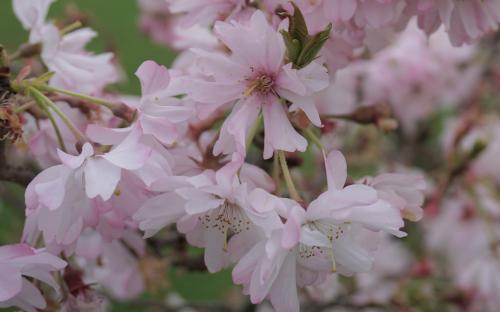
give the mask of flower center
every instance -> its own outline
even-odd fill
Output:
[[[346,224],[334,224],[318,220],[304,224],[310,229],[314,231],[318,231],[327,237],[331,244],[332,245],[328,248],[321,246],[311,246],[303,244],[299,244],[299,256],[305,259],[317,256],[328,256],[331,261],[331,271],[335,273],[337,271],[337,267],[336,260],[333,248],[333,244],[334,240],[337,240],[343,235],[346,228]]]
[[[207,229],[213,228],[224,234],[224,250],[227,251],[227,241],[233,236],[250,229],[251,222],[239,206],[226,202],[224,204],[199,217],[198,218],[202,224]]]
[[[344,233],[346,226],[345,224],[335,224],[326,222],[319,220],[318,220],[308,223],[308,225],[311,229],[316,230],[322,233],[323,234],[333,243],[334,240],[338,240]]]
[[[273,91],[274,79],[270,76],[266,74],[261,74],[254,79],[250,81],[250,83],[244,94],[245,96],[249,96],[253,94],[253,92],[257,92],[263,95],[265,95]]]

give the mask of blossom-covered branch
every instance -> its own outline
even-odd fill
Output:
[[[142,94],[134,96],[111,91],[108,87],[122,78],[118,60],[113,53],[94,54],[85,47],[98,33],[78,22],[66,25],[46,19],[53,0],[12,0],[15,15],[29,34],[25,44],[10,54],[0,46],[0,129],[1,149],[0,179],[25,184],[25,222],[20,244],[0,247],[0,307],[16,306],[24,310],[106,311],[108,298],[169,308],[168,304],[136,300],[144,291],[165,287],[166,269],[217,272],[230,269],[232,280],[252,304],[282,312],[314,310],[380,308],[396,303],[402,309],[411,308],[414,291],[410,275],[424,278],[430,269],[427,265],[430,251],[445,242],[460,289],[472,289],[476,298],[486,298],[485,306],[494,305],[500,284],[489,276],[500,276],[497,190],[500,174],[496,169],[499,146],[498,111],[489,116],[479,107],[471,123],[465,116],[461,127],[447,134],[437,133],[445,119],[438,114],[484,100],[477,94],[489,87],[493,96],[498,96],[500,69],[494,68],[495,82],[482,81],[485,66],[493,66],[479,57],[476,41],[496,30],[500,21],[500,5],[497,0],[443,1],[399,0],[316,0],[141,0],[141,28],[155,40],[178,51],[178,57],[170,69],[152,60],[143,61],[135,73]],[[421,137],[442,135],[448,158],[425,159],[429,148]],[[454,260],[454,256],[473,237],[478,256],[471,264]],[[42,169],[35,177],[20,164],[32,162]],[[413,262],[401,242],[417,245]],[[421,240],[416,228],[428,234],[428,241]],[[179,305],[184,308],[204,309],[192,304]],[[426,164],[414,161],[421,152]],[[460,242],[451,235],[456,232],[464,236]],[[432,199],[424,211],[426,194]],[[455,230],[463,222],[468,231]],[[414,225],[426,216],[425,226]],[[394,276],[404,276],[397,285]],[[211,309],[233,309],[225,305]],[[470,305],[483,303],[470,299]],[[423,280],[433,286],[434,280]]]

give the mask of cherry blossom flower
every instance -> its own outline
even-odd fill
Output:
[[[388,46],[376,54],[371,60],[352,63],[344,72],[339,72],[332,88],[336,88],[337,94],[331,94],[330,101],[336,100],[341,102],[340,107],[354,107],[358,105],[374,105],[382,103],[390,104],[395,116],[398,120],[405,133],[411,134],[415,133],[419,122],[430,115],[438,107],[449,107],[453,105],[458,106],[470,97],[478,76],[481,72],[481,67],[472,62],[475,51],[475,47],[453,47],[444,38],[445,34],[443,28],[429,39],[411,22],[405,30]],[[326,113],[335,109],[324,105],[321,109]],[[397,84],[398,88],[393,87]]]
[[[166,0],[169,5],[170,12],[176,14],[183,13],[185,14],[182,19],[182,26],[187,27],[197,24],[206,26],[211,24],[218,20],[230,20],[238,16],[245,7],[245,0],[208,0],[208,2],[203,0],[191,0],[187,1],[179,0]]]
[[[168,8],[168,4],[162,0],[140,0],[138,3],[141,13],[139,23],[140,30],[147,34],[156,42],[163,44],[170,44],[174,38],[171,30],[172,24],[172,19],[170,16],[170,12]]]
[[[323,1],[325,13],[329,19],[336,22],[340,21],[345,22],[352,19],[360,26],[365,25],[372,28],[379,28],[396,23],[402,15],[402,12],[405,7],[405,1],[397,0],[377,0],[373,1],[357,0],[351,1],[347,0],[331,1],[327,1]]]
[[[424,196],[423,192],[426,187],[424,178],[421,176],[393,173],[388,173],[373,177],[366,177],[363,182],[377,190],[379,198],[383,199],[401,211],[402,216],[412,221],[419,221],[423,216],[423,211],[422,206],[424,202]]]
[[[155,41],[161,44],[168,46],[177,50],[184,51],[194,47],[213,48],[219,45],[217,40],[208,27],[196,20],[194,24],[188,27],[185,24],[187,16],[181,15],[172,15],[169,9],[169,3],[163,0],[143,0],[138,2],[141,10],[140,25],[141,30],[149,35]]]
[[[144,134],[151,134],[159,141],[164,144],[172,144],[176,139],[178,135],[177,124],[186,121],[191,116],[191,110],[187,107],[181,106],[180,100],[178,100],[167,93],[170,80],[170,76],[166,68],[151,61],[146,61],[136,70],[136,75],[141,81],[142,96],[140,102],[136,105],[129,103],[131,107],[137,109],[138,118],[137,123],[140,124]]]
[[[418,15],[419,26],[429,34],[437,30],[441,24],[444,24],[449,35],[451,41],[454,45],[458,46],[475,41],[487,33],[497,29],[500,22],[500,5],[498,1],[490,0],[483,1],[479,0],[467,1],[450,0],[438,1],[413,0],[409,2],[409,10]]]
[[[232,161],[216,172],[206,171],[199,175],[186,179],[183,185],[177,186],[174,192],[167,192],[148,201],[135,216],[141,229],[145,230],[147,236],[151,236],[166,225],[176,222],[179,231],[186,234],[186,238],[190,244],[205,249],[205,262],[210,272],[216,272],[226,267],[243,252],[254,244],[258,238],[263,236],[256,224],[260,224],[265,232],[269,233],[275,227],[282,224],[278,216],[273,210],[256,210],[249,205],[248,184],[242,184],[236,174],[242,165],[242,156],[234,155]]]
[[[487,148],[471,165],[475,174],[481,177],[489,177],[496,181],[500,181],[500,171],[498,165],[498,159],[496,156],[500,150],[500,127],[498,124],[498,119],[494,117],[485,120],[483,125],[474,129],[461,141],[461,147],[465,150],[471,149],[478,140],[487,143]],[[458,124],[452,125],[450,124],[448,129],[451,130],[446,134],[445,143],[448,151],[450,148],[453,133],[458,130],[457,129]]]
[[[306,0],[304,1],[296,1],[295,3],[301,11],[304,16],[308,30],[312,35],[322,31],[332,22],[334,22],[333,28],[328,39],[325,44],[321,52],[321,57],[325,59],[330,76],[335,80],[335,75],[338,70],[350,64],[355,57],[355,50],[362,47],[365,39],[365,32],[362,27],[358,27],[352,20],[341,21],[331,20],[325,12],[325,6],[327,2],[318,1],[312,2]],[[293,12],[293,7],[289,1],[282,1],[281,5],[283,5],[289,12]]]
[[[425,224],[427,242],[433,251],[449,258],[454,281],[461,289],[471,292],[474,306],[479,310],[489,311],[498,305],[498,299],[496,295],[499,284],[497,279],[499,272],[497,237],[500,233],[494,223],[493,219],[480,217],[482,213],[488,213],[488,211],[481,212],[480,203],[476,203],[463,189],[459,194],[445,200],[440,208],[441,212],[437,217],[430,220]],[[468,240],[468,244],[463,243]]]
[[[13,6],[13,10],[19,20],[22,24],[24,28],[28,29],[32,29],[37,32],[45,24],[45,20],[50,7],[54,0],[39,0],[35,1],[23,0],[17,0],[12,2]]]
[[[61,311],[85,310],[105,311],[113,300],[133,300],[151,288],[164,287],[156,278],[165,275],[165,270],[203,262],[210,273],[232,268],[232,278],[259,311],[297,312],[302,304],[353,304],[359,310],[379,304],[385,308],[424,309],[429,305],[411,300],[417,292],[436,291],[432,302],[475,311],[493,311],[500,303],[496,295],[500,290],[499,238],[498,159],[500,131],[494,105],[499,75],[495,53],[482,53],[484,47],[469,45],[499,27],[500,4],[493,0],[140,0],[139,28],[153,40],[179,53],[169,69],[151,60],[143,62],[134,73],[141,85],[141,95],[124,94],[108,85],[118,81],[118,60],[112,53],[94,54],[85,48],[98,33],[77,23],[60,27],[67,19],[52,22],[46,18],[53,0],[12,0],[13,11],[30,36],[16,52],[0,47],[0,135],[13,141],[0,144],[0,178],[25,184],[26,219],[21,244],[0,247],[0,307],[17,307],[25,311],[40,311],[56,303]],[[425,180],[411,152],[427,156],[431,145],[421,139],[438,133],[448,121],[442,140],[444,154],[431,161],[435,173]],[[424,234],[416,249],[413,240],[403,247],[393,239],[406,237],[404,219],[423,222],[412,226],[410,233]],[[202,260],[168,244],[172,240],[203,250]],[[173,292],[165,304],[181,311],[191,308]],[[444,272],[448,282],[445,297],[436,279],[427,276],[435,271]],[[41,171],[32,179],[30,162],[35,161]],[[424,215],[425,195],[432,195],[428,212]],[[69,260],[61,279],[54,278],[66,265],[57,255]],[[431,287],[414,288],[413,277]],[[346,158],[338,149],[344,149],[358,155]],[[392,136],[382,136],[397,126],[402,129]],[[493,51],[494,36],[483,44]],[[355,287],[345,284],[341,275],[352,279]],[[393,173],[382,172],[384,168],[404,168]],[[404,153],[388,154],[401,147]],[[425,194],[427,184],[435,191]],[[331,310],[351,310],[335,306]]]
[[[259,303],[268,296],[276,311],[299,311],[299,302],[296,288],[288,285],[303,287],[321,282],[327,273],[336,272],[347,275],[357,272],[365,272],[371,268],[372,258],[359,242],[359,231],[384,231],[400,237],[406,235],[398,229],[404,225],[398,210],[379,198],[375,190],[365,185],[357,184],[344,187],[347,175],[345,158],[339,152],[333,151],[325,159],[328,181],[328,190],[311,203],[305,211],[299,204],[287,199],[282,199],[270,194],[260,196],[260,201],[254,201],[255,206],[272,207],[288,220],[282,227],[272,232],[270,238],[257,243],[238,263],[233,271],[233,279],[235,283],[244,285],[245,292],[249,293],[252,303]]]
[[[56,133],[53,126],[49,120],[43,120],[37,123],[31,118],[29,118],[24,135],[25,139],[28,143],[29,148],[31,153],[42,168],[45,168],[59,164],[60,162],[57,151],[59,144]],[[66,102],[56,102],[59,107],[78,129],[83,132],[89,124],[88,120],[83,116],[81,115],[79,110],[75,108],[71,108]],[[77,140],[73,134],[58,116],[54,116],[55,121],[67,150],[70,153],[78,153],[75,147],[77,144]]]
[[[478,303],[481,302],[483,309],[494,310],[500,302],[496,295],[500,289],[500,285],[499,281],[500,275],[500,265],[498,259],[498,248],[495,252],[480,256],[472,260],[470,264],[466,267],[464,269],[459,276],[458,284],[464,289],[472,291]]]
[[[32,284],[32,279],[42,282],[50,286],[57,291],[59,290],[59,285],[50,273],[61,270],[66,266],[66,262],[51,254],[42,249],[37,250],[25,244],[18,244],[16,245],[8,245],[0,247],[0,307],[4,308],[12,306],[16,306],[25,311],[34,312],[40,309],[45,309],[46,305],[45,299],[38,289]]]
[[[264,158],[270,158],[274,150],[295,151],[304,151],[307,145],[306,140],[295,131],[288,118],[284,104],[285,99],[291,102],[290,111],[302,110],[315,125],[321,125],[318,112],[308,96],[325,88],[328,84],[328,76],[324,67],[315,62],[299,70],[293,68],[291,63],[284,64],[285,50],[283,38],[267,22],[263,13],[258,11],[253,14],[249,25],[243,25],[235,22],[231,23],[218,22],[215,26],[216,36],[232,51],[231,55],[197,50],[200,71],[211,78],[204,80],[193,79],[189,97],[197,101],[217,108],[226,103],[236,103],[231,114],[226,120],[221,131],[221,135],[214,149],[215,154],[238,152],[244,154],[246,147],[246,135],[255,122],[260,110],[263,110],[265,134]]]
[[[112,293],[113,297],[121,300],[125,300],[135,298],[141,294],[145,288],[144,279],[140,270],[138,257],[145,256],[145,244],[137,232],[130,230],[124,232],[121,240],[114,240],[110,241],[101,236],[97,231],[86,230],[78,240],[75,252],[79,264],[83,265],[86,269],[84,273],[84,281],[89,284],[97,283]]]
[[[103,87],[108,84],[116,81],[118,77],[117,71],[112,63],[113,54],[109,53],[94,55],[84,50],[84,47],[98,34],[89,28],[82,28],[67,34],[61,35],[60,31],[55,25],[44,22],[50,5],[54,1],[40,0],[29,1],[23,0],[13,0],[14,11],[26,30],[30,30],[30,44],[36,44],[40,43],[42,46],[41,56],[44,63],[50,71],[56,72],[52,80],[53,85],[69,88],[75,91],[90,93],[100,93]]]
[[[97,222],[91,220],[99,220],[99,201],[109,201],[116,193],[120,180],[126,177],[122,171],[139,169],[145,164],[151,153],[149,147],[137,143],[141,133],[137,131],[133,131],[122,143],[113,148],[110,152],[97,156],[92,146],[88,143],[84,144],[80,155],[75,156],[59,151],[59,157],[62,164],[51,167],[41,172],[29,185],[26,192],[26,210],[28,218],[25,230],[25,237],[33,237],[38,230],[42,232],[46,243],[64,246],[70,246],[74,243],[85,226]]]
[[[412,262],[412,256],[402,242],[395,242],[390,235],[386,234],[379,235],[375,237],[368,232],[365,232],[368,234],[364,240],[368,240],[367,245],[376,246],[376,250],[374,253],[373,269],[369,272],[356,274],[355,278],[359,286],[358,290],[353,297],[353,301],[359,304],[368,303],[377,303],[384,304],[391,300],[393,295],[398,289],[399,285],[397,280],[392,280],[391,277],[394,276],[403,275],[410,270]]]

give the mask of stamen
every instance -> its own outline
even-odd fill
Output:
[[[79,28],[82,27],[82,23],[79,21],[75,21],[75,22],[71,24],[60,30],[60,35],[62,36]]]
[[[226,225],[225,229],[224,230],[224,244],[223,248],[224,252],[227,252],[228,250],[228,233],[229,225]]]
[[[252,95],[254,91],[256,91],[264,95],[270,93],[274,84],[274,81],[272,77],[268,75],[264,74],[262,74],[252,81],[244,93],[244,96],[248,96]]]
[[[244,95],[246,97],[250,96],[257,87],[258,85],[257,86],[257,81],[256,81],[253,83],[245,90]]]
[[[251,222],[239,206],[226,202],[225,203],[202,216],[197,217],[199,220],[206,229],[210,229],[211,228],[216,230],[223,234],[224,239],[223,246],[223,251],[228,252],[228,242],[231,237],[245,231],[250,231]]]
[[[309,246],[301,244],[299,248],[299,255],[304,258],[308,258],[313,257],[318,255],[318,253],[326,256],[327,252],[331,260],[331,272],[336,274],[337,270],[337,266],[336,259],[333,248],[333,244],[335,240],[337,240],[344,234],[345,226],[349,224],[347,221],[342,224],[336,224],[318,220],[315,221],[309,222],[306,226],[310,227],[312,230],[316,230],[324,234],[328,239],[332,243],[330,247]]]
[[[337,271],[336,259],[333,251],[333,245],[332,248],[329,249],[329,253],[332,261],[332,273],[336,273]]]

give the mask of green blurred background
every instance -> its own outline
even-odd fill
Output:
[[[133,74],[138,66],[145,60],[149,59],[168,66],[172,63],[175,56],[173,52],[153,42],[145,35],[141,33],[138,27],[139,11],[136,0],[58,0],[52,6],[49,14],[50,18],[62,19],[77,12],[87,19],[87,24],[100,34],[89,46],[90,50],[97,52],[112,51],[116,53],[119,61],[125,71],[123,82],[116,86],[119,91],[131,94],[138,94],[140,87],[138,82]],[[156,294],[145,294],[143,300],[157,299],[161,300],[168,292],[173,290],[181,295],[187,302],[207,304],[220,302],[235,292],[240,292],[231,286],[230,272],[223,272],[218,274],[190,273],[173,269],[167,273],[168,288]],[[0,184],[0,245],[19,242],[23,223],[23,189],[15,185],[7,184]],[[12,53],[17,47],[28,39],[28,34],[17,20],[12,11],[11,0],[0,0],[0,42]],[[115,303],[112,311],[154,311],[150,308],[142,307],[125,303]]]
[[[165,65],[170,65],[175,57],[174,53],[166,48],[154,43],[138,29],[139,8],[136,0],[58,0],[53,4],[49,13],[49,18],[63,19],[78,12],[88,21],[88,25],[97,31],[100,35],[88,46],[92,50],[98,52],[106,50],[116,52],[120,63],[126,72],[125,80],[119,87],[121,91],[135,93],[139,92],[139,85],[133,77],[136,68],[146,59],[150,59]],[[13,51],[22,43],[27,40],[28,35],[16,18],[12,11],[11,0],[0,0],[0,41],[8,50]]]

